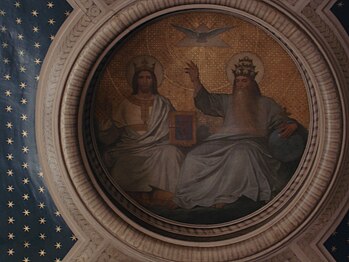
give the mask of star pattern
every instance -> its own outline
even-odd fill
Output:
[[[324,245],[328,251],[333,257],[335,261],[349,261],[349,211],[340,224],[330,237],[325,241]],[[338,1],[333,1],[333,5],[331,9],[332,13],[335,15],[342,25],[345,30],[349,35],[349,21],[348,17],[349,11],[349,2],[344,0]]]
[[[332,12],[340,22],[343,26],[347,33],[348,35],[349,33],[349,21],[348,17],[349,9],[349,1],[347,0],[341,0],[337,1],[334,1],[331,10]]]
[[[49,46],[60,26],[71,13],[71,8],[65,1],[23,0],[0,0],[0,7],[0,125],[4,139],[0,140],[2,150],[0,154],[0,166],[3,173],[0,177],[2,186],[0,203],[1,209],[0,224],[2,229],[0,233],[0,261],[21,261],[25,262],[36,261],[51,261],[60,262],[77,240],[65,223],[59,211],[55,208],[42,179],[44,175],[37,163],[38,162],[35,144],[34,119],[36,90],[40,69]],[[324,244],[328,251],[332,254],[336,261],[348,261],[349,229],[349,219],[348,213],[339,226]],[[335,1],[331,10],[341,22],[349,34],[349,23],[347,17],[349,5],[347,1]]]
[[[49,47],[59,28],[72,10],[66,1],[50,0],[0,0],[0,125],[1,129],[0,146],[1,187],[0,191],[1,195],[0,204],[1,210],[0,223],[1,227],[0,236],[0,261],[10,262],[15,261],[29,262],[34,261],[62,261],[77,240],[65,223],[63,216],[57,216],[57,210],[51,198],[44,182],[44,174],[41,170],[37,156],[35,134],[35,99],[40,70]]]
[[[336,229],[326,241],[324,244],[326,248],[331,254],[335,260],[336,261],[348,261],[349,257],[349,213],[347,213],[340,224]]]

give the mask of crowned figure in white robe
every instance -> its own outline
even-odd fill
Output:
[[[184,156],[180,149],[173,145],[169,145],[169,121],[168,116],[170,112],[175,110],[170,101],[157,93],[157,81],[154,72],[154,65],[149,65],[146,60],[139,68],[135,67],[135,72],[132,83],[133,93],[118,104],[114,105],[111,111],[111,121],[109,121],[109,126],[104,127],[100,126],[100,139],[107,147],[104,157],[106,162],[111,179],[114,183],[132,196],[144,202],[146,197],[149,205],[154,200],[154,192],[162,192],[160,199],[172,200],[172,197],[175,190],[181,166]]]
[[[177,147],[169,144],[168,136],[169,132],[168,113],[174,109],[169,100],[159,95],[154,95],[151,100],[140,100],[132,96],[126,99],[113,110],[113,120],[115,125],[121,132],[119,143],[108,152],[115,161],[110,171],[112,178],[120,187],[126,191],[133,191],[146,192],[156,188],[166,191],[173,192],[175,191],[181,163],[183,159],[183,154]]]

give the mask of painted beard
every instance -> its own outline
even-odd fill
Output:
[[[258,123],[258,119],[257,114],[258,116],[257,104],[258,96],[254,94],[252,88],[245,88],[243,89],[238,89],[234,90],[232,98],[232,112],[235,126],[240,128],[243,130],[249,130],[249,132],[257,132]]]

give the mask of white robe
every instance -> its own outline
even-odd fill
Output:
[[[279,190],[285,182],[279,179],[277,172],[280,166],[280,162],[272,157],[267,146],[267,134],[279,124],[287,119],[283,114],[281,107],[272,99],[262,96],[258,97],[256,101],[256,116],[257,122],[253,128],[247,127],[240,129],[234,118],[232,95],[220,94],[210,94],[203,88],[196,97],[196,106],[206,114],[224,117],[223,126],[219,132],[207,138],[205,142],[193,149],[186,157],[181,170],[174,200],[180,207],[189,209],[198,206],[208,207],[218,203],[232,203],[243,195],[255,201],[269,201],[273,190]]]
[[[149,117],[147,123],[147,130],[137,132],[130,127],[138,123],[142,124],[140,109],[138,105],[133,104],[126,100],[119,105],[113,112],[113,120],[115,125],[122,130],[120,140],[109,152],[109,156],[115,160],[110,170],[111,177],[124,191],[151,191],[153,187],[174,193],[183,157],[182,152],[176,147],[168,144],[168,135],[169,131],[168,118],[168,114],[173,108],[169,100],[159,95],[155,95],[153,104],[149,109]]]

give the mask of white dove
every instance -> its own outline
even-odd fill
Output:
[[[187,28],[178,25],[172,24],[173,27],[182,32],[185,33],[188,38],[194,39],[199,43],[203,43],[207,42],[207,40],[216,36],[233,28],[232,26],[222,27],[221,28],[209,29],[204,25],[201,25],[196,29],[197,31]]]

